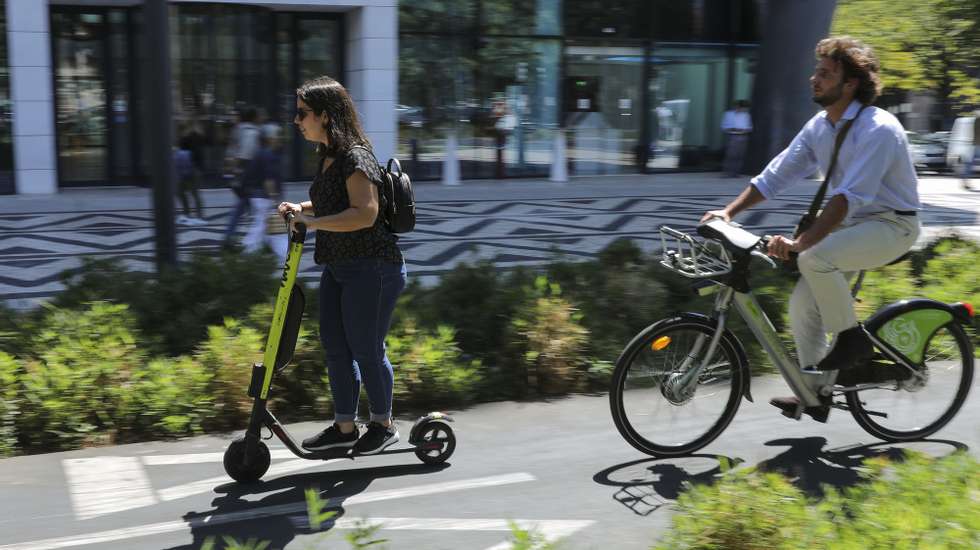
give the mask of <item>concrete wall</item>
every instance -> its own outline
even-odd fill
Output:
[[[16,193],[21,194],[48,194],[57,192],[56,154],[51,59],[47,2],[43,0],[6,0],[6,6],[8,51],[9,55],[13,145]]]

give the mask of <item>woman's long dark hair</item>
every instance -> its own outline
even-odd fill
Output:
[[[357,145],[371,149],[371,145],[362,127],[351,97],[345,88],[335,80],[327,76],[321,76],[306,82],[296,90],[297,96],[318,115],[327,114],[328,120],[324,127],[330,145],[317,144],[316,151],[322,157],[335,157]]]

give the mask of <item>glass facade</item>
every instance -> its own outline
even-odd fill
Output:
[[[551,163],[551,148],[559,122],[561,46],[560,0],[506,1],[465,0],[423,0],[400,4],[398,124],[399,134],[398,154],[415,179],[439,179],[448,139],[455,139],[463,178],[492,178],[546,175]]]
[[[280,125],[284,139],[283,169],[284,177],[297,179],[311,176],[315,168],[313,151],[290,124],[295,110],[295,90],[302,81],[323,74],[335,76],[342,81],[341,18],[328,14],[270,12],[267,8],[239,5],[196,4],[178,4],[172,12],[171,24],[173,73],[176,86],[174,115],[178,135],[195,128],[204,135],[205,176],[213,181],[220,176],[232,129],[244,108],[253,107],[259,110],[260,122]]]
[[[733,100],[751,98],[757,37],[755,5],[752,0],[459,0],[417,0],[399,5],[399,153],[416,179],[439,179],[448,140],[454,139],[463,178],[547,176],[556,132],[561,127],[568,138],[567,159],[571,174],[612,174],[642,171],[718,169],[722,149],[721,116]]]
[[[10,95],[9,62],[7,45],[6,4],[5,0],[0,0],[0,42],[0,195],[15,193],[13,148],[12,137],[12,117]]]
[[[219,186],[232,127],[245,106],[257,108],[266,122],[282,126],[284,177],[297,179],[311,176],[315,168],[313,151],[290,124],[295,110],[295,90],[302,81],[325,73],[343,79],[342,22],[341,15],[310,12],[279,12],[256,6],[220,4],[174,4],[170,21],[175,139],[193,130],[201,134],[205,183]],[[139,8],[50,6],[59,178],[61,186],[141,183],[145,180],[146,139],[140,139],[141,100],[141,12]],[[4,71],[0,93],[6,93],[6,75]]]
[[[459,161],[463,178],[546,177],[559,131],[567,138],[567,161],[570,174],[612,174],[648,171],[718,169],[723,141],[719,126],[723,112],[734,100],[750,98],[755,71],[757,8],[753,0],[414,0],[399,3],[398,155],[415,180],[439,179],[450,143]],[[284,130],[284,178],[307,179],[315,168],[312,150],[291,125],[295,87],[304,80],[325,73],[344,80],[344,14],[309,11],[281,11],[257,4],[174,3],[170,12],[175,137],[195,129],[202,135],[205,183],[219,186],[231,130],[245,106],[256,107]],[[141,139],[141,8],[50,5],[59,184],[136,184],[145,180],[146,140]],[[0,191],[11,193],[13,164],[5,42],[0,50]]]

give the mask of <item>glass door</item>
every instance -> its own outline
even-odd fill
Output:
[[[565,125],[569,137],[568,155],[571,172],[575,174],[610,174],[636,172],[642,124],[642,106],[644,49],[638,46],[573,44],[566,47],[566,73],[563,93]]]
[[[650,141],[647,168],[652,170],[707,169],[717,168],[723,146],[721,120],[726,107],[728,71],[728,56],[725,49],[700,47],[667,47],[653,50],[651,75],[648,85],[650,96],[650,111],[648,119]]]
[[[60,185],[129,183],[140,175],[139,163],[140,150],[133,146],[138,128],[138,109],[134,104],[132,91],[139,79],[133,59],[135,55],[133,9],[90,8],[54,6],[51,11],[51,34],[54,75],[58,169]]]
[[[107,181],[108,139],[106,109],[109,94],[106,79],[106,51],[107,19],[105,11],[52,11],[52,26],[59,175],[62,183]]]
[[[276,109],[273,119],[284,126],[283,139],[283,172],[287,179],[309,179],[315,174],[316,162],[313,145],[306,141],[292,123],[295,112],[295,91],[304,81],[326,74],[344,84],[343,79],[341,20],[337,14],[299,13],[279,13],[276,17]]]

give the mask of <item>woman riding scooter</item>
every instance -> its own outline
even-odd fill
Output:
[[[396,239],[379,216],[381,173],[350,96],[343,86],[329,77],[323,76],[304,83],[297,91],[297,112],[293,121],[306,139],[315,143],[320,160],[318,171],[309,190],[310,200],[298,204],[283,202],[277,207],[280,214],[295,213],[294,221],[316,231],[315,262],[323,267],[319,296],[321,342],[324,347],[334,406],[334,422],[320,433],[303,441],[302,446],[311,452],[345,447],[360,455],[376,454],[399,440],[399,434],[392,421],[393,370],[385,351],[385,340],[396,301],[406,284],[406,267]],[[362,379],[370,402],[370,423],[362,436],[355,423],[360,386]]]

